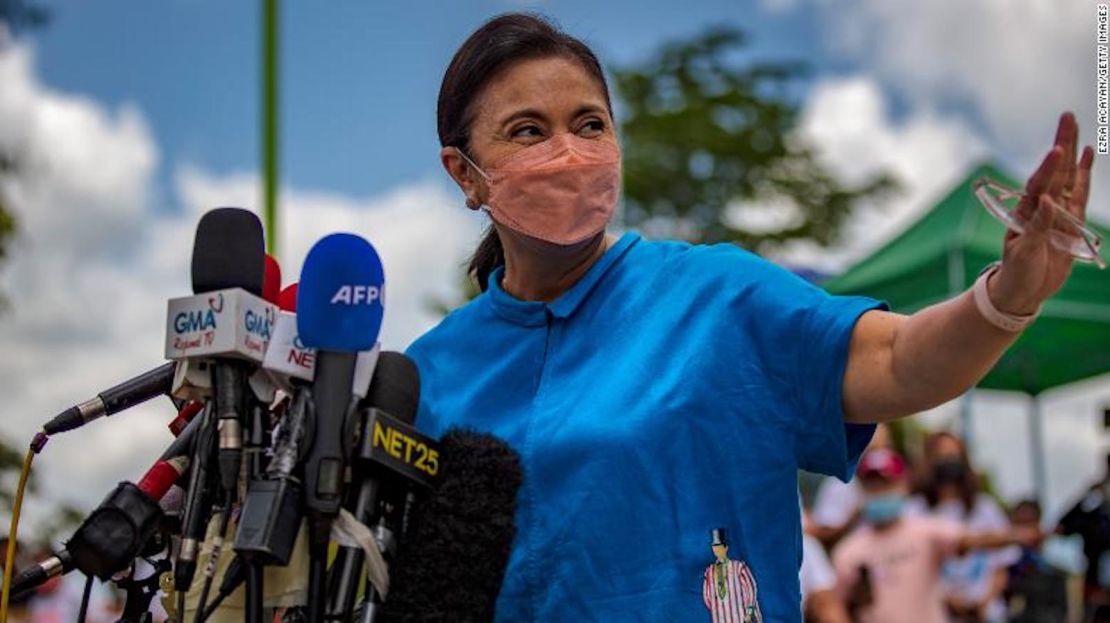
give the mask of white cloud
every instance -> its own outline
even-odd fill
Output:
[[[256,206],[258,182],[254,174],[214,176],[195,166],[177,173],[175,190],[182,210],[172,215],[155,209],[150,200],[159,151],[142,114],[131,105],[112,110],[90,99],[55,91],[43,85],[34,73],[32,52],[23,46],[0,46],[0,133],[5,147],[19,152],[21,169],[3,188],[19,219],[19,237],[9,262],[0,270],[0,290],[7,296],[11,308],[0,316],[0,339],[6,355],[0,363],[0,387],[8,416],[0,420],[0,433],[23,448],[36,428],[56,412],[161,362],[166,299],[189,294],[189,261],[196,222],[204,210],[223,205]],[[315,240],[332,231],[352,231],[366,236],[377,247],[385,266],[389,292],[382,342],[386,348],[401,349],[437,320],[426,303],[434,298],[451,302],[457,296],[461,261],[477,238],[480,222],[443,186],[425,181],[403,185],[379,197],[356,197],[292,188],[283,192],[285,282],[296,280],[305,252]],[[35,464],[45,499],[67,499],[90,508],[119,480],[136,478],[171,439],[164,426],[174,415],[168,401],[158,400],[52,440]],[[37,504],[30,512],[30,522],[45,509]]]
[[[825,78],[814,85],[803,108],[797,131],[798,137],[816,148],[819,161],[847,184],[861,184],[882,171],[891,174],[900,185],[898,195],[864,206],[850,218],[844,233],[845,244],[829,249],[820,249],[809,243],[798,243],[783,251],[779,258],[791,263],[806,264],[833,271],[845,268],[849,262],[859,259],[906,226],[931,206],[930,202],[950,189],[974,163],[986,157],[985,142],[959,120],[923,112],[898,122],[890,118],[880,85],[870,77],[857,75],[840,78]]]
[[[1058,116],[1067,109],[1076,113],[1083,142],[1094,145],[1095,122],[1095,2],[1053,2],[1049,0],[982,0],[960,3],[866,0],[853,3],[817,3],[831,52],[853,61],[904,100],[913,113],[938,110],[969,112],[983,124],[992,153],[1021,173],[1028,175],[1051,146]],[[1110,169],[1101,161],[1095,167],[1095,195],[1091,203],[1093,214],[1110,221]]]

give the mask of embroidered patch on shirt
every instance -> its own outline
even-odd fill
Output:
[[[750,568],[745,562],[729,558],[727,532],[726,528],[716,528],[711,531],[711,546],[715,559],[706,569],[703,576],[703,601],[711,616],[711,623],[762,623],[762,617],[758,603],[757,586],[754,576]]]

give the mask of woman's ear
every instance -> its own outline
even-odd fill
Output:
[[[446,146],[441,149],[441,162],[447,172],[458,185],[466,197],[466,206],[474,211],[479,208],[483,202],[481,198],[484,194],[484,184],[480,177],[462,156],[457,148],[452,146]]]

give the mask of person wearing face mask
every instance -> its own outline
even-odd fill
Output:
[[[754,600],[736,617],[778,622],[800,620],[798,468],[848,479],[877,422],[908,415],[958,396],[980,379],[1066,279],[1072,258],[1047,242],[1057,205],[1083,216],[1094,151],[1076,157],[1076,123],[1070,114],[1062,116],[1056,143],[1027,185],[1026,234],[1007,236],[1002,260],[962,295],[909,316],[888,313],[881,302],[861,297],[835,297],[733,244],[694,245],[605,231],[619,201],[622,167],[641,168],[645,158],[668,158],[668,154],[622,152],[602,65],[586,45],[532,14],[506,14],[486,22],[462,43],[443,76],[436,109],[441,162],[472,210],[485,210],[493,221],[469,265],[482,294],[448,315],[407,349],[422,378],[417,427],[436,437],[455,425],[499,436],[520,453],[524,476],[515,517],[516,536],[496,603],[496,621],[709,621],[702,590],[707,566],[706,535],[720,527],[730,535],[730,559],[750,572]],[[674,210],[682,210],[682,187],[676,183]]]
[[[1044,537],[1036,526],[993,532],[971,532],[956,522],[940,518],[910,515],[905,512],[908,490],[905,464],[900,455],[890,449],[875,449],[867,452],[860,461],[857,476],[864,493],[864,522],[837,546],[832,555],[840,592],[847,599],[858,592],[857,586],[865,568],[868,582],[869,603],[855,613],[861,623],[943,623],[948,620],[942,574],[944,561],[971,550],[997,548],[1018,544],[1038,544]]]
[[[930,434],[924,441],[922,463],[915,486],[915,495],[907,501],[906,513],[913,515],[929,515],[957,522],[968,530],[980,532],[1007,530],[1011,524],[1004,511],[993,498],[981,491],[979,474],[973,469],[965,446],[959,437],[949,432],[942,431]],[[947,560],[943,570],[950,623],[1000,623],[1006,620],[1006,609],[1003,594],[1007,581],[1007,569],[1021,556],[1017,547],[992,551],[969,551],[965,555]]]
[[[862,493],[858,483],[854,478],[846,483],[832,477],[826,477],[820,484],[817,490],[812,511],[809,517],[807,532],[817,539],[825,547],[830,549],[856,526],[862,515]],[[879,424],[867,449],[891,448],[893,444],[889,427],[884,424]]]

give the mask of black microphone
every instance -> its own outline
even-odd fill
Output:
[[[164,499],[169,488],[188,468],[188,461],[199,426],[199,419],[194,419],[170,444],[159,458],[135,484],[121,483],[92,515],[108,507],[111,511],[100,517],[98,527],[90,528],[84,523],[62,550],[53,556],[28,567],[12,580],[12,595],[18,595],[37,587],[53,577],[66,574],[78,566],[71,549],[76,549],[92,562],[82,565],[82,570],[112,573],[115,565],[132,560],[149,538],[152,525],[156,524],[161,515],[149,502],[156,504]],[[110,536],[106,539],[91,540],[93,529]],[[135,493],[142,493],[148,500],[135,497]]]
[[[103,391],[90,399],[64,410],[44,425],[43,430],[48,436],[75,429],[102,416],[109,416],[161,395],[168,395],[171,390],[176,364],[170,362]]]
[[[451,621],[472,622],[493,620],[495,602],[500,590],[515,534],[516,497],[523,479],[520,457],[504,441],[490,435],[454,429],[447,432],[440,441],[441,471],[431,495],[417,498],[411,509],[405,535],[391,569],[390,592],[381,611],[381,623],[406,623]]]
[[[375,461],[374,441],[401,434],[410,447],[424,445],[422,466],[428,464],[428,454],[439,451],[407,429],[415,420],[419,403],[419,374],[415,364],[404,354],[387,351],[380,353],[363,407],[363,424],[353,462],[353,488],[344,505],[357,520],[369,526],[379,544],[385,546],[385,558],[388,563],[395,551],[395,543],[400,534],[406,499],[409,488],[408,477],[413,465],[421,458],[419,449],[408,453],[409,461],[381,453],[391,461]],[[364,556],[364,552],[358,547],[340,547],[332,564],[329,581],[328,617],[334,619],[346,617],[353,611],[358,591]],[[381,603],[381,597],[371,585],[366,585],[365,601],[373,607]],[[391,426],[390,418],[403,426]],[[439,460],[432,454],[433,464]]]
[[[265,257],[262,224],[254,213],[238,208],[218,208],[205,213],[198,223],[191,264],[192,283],[195,296],[171,301],[167,340],[167,356],[174,358],[213,358],[212,379],[214,399],[200,417],[202,421],[192,463],[192,471],[182,525],[182,541],[174,568],[174,588],[183,594],[189,588],[196,571],[196,557],[216,495],[210,464],[218,442],[219,484],[227,497],[234,496],[241,462],[242,434],[246,408],[246,360],[261,361],[269,335],[273,307],[261,299],[265,272]]]
[[[73,556],[64,548],[52,557],[34,564],[23,570],[13,578],[10,591],[12,598],[18,598],[27,592],[43,584],[51,578],[69,573],[74,567]]]

